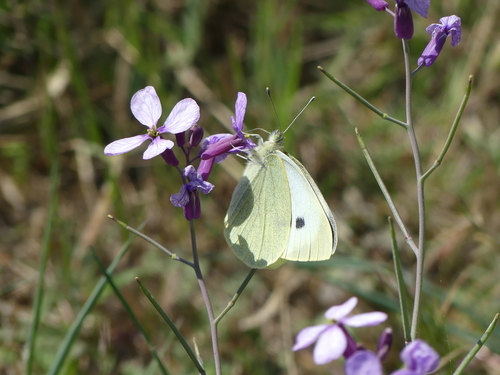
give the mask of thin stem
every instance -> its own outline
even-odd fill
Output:
[[[26,356],[27,360],[26,363],[25,374],[29,375],[32,373],[35,350],[35,343],[37,336],[40,321],[42,306],[44,291],[46,268],[50,251],[50,244],[52,236],[52,231],[54,219],[56,217],[57,207],[57,193],[59,185],[59,162],[57,158],[56,161],[52,164],[51,173],[51,185],[49,210],[42,240],[40,265],[37,286],[35,292],[33,307],[33,320],[31,324],[26,349],[27,351]]]
[[[451,144],[464,111],[467,103],[470,96],[473,78],[472,74],[468,79],[468,83],[466,88],[465,93],[456,116],[453,123],[449,133],[446,141],[440,154],[436,160],[433,165],[422,177],[422,182],[424,182],[430,175],[433,171],[439,167]]]
[[[356,135],[364,156],[388,204],[394,218],[404,236],[406,241],[414,252],[417,253],[418,250],[412,238],[408,232],[391,197],[374,164],[370,154],[357,128],[355,128]]]
[[[220,354],[219,350],[218,341],[217,327],[215,323],[215,319],[212,306],[210,299],[201,270],[199,262],[194,224],[193,220],[189,220],[190,227],[191,241],[192,245],[193,259],[193,265],[202,295],[204,300],[208,315],[211,334],[215,366],[217,375],[221,375],[221,371]]]
[[[388,219],[390,227],[391,241],[391,246],[393,255],[394,267],[398,290],[402,321],[405,343],[408,343],[410,340],[410,329],[409,314],[409,310],[406,292],[406,288],[403,276],[400,255],[399,250],[397,244],[395,230],[393,221],[391,216]]]
[[[406,89],[405,101],[406,107],[406,122],[408,126],[407,130],[414,159],[417,185],[417,198],[419,225],[418,236],[418,250],[416,254],[416,274],[415,287],[414,306],[412,320],[411,335],[411,339],[415,341],[419,315],[423,273],[424,253],[425,227],[425,212],[424,189],[422,178],[422,169],[418,144],[412,120],[411,109],[411,79],[410,57],[408,41],[402,38],[404,61],[405,65]]]
[[[149,350],[156,361],[163,375],[168,375],[169,373],[165,366],[161,360],[158,353],[156,349],[152,343],[148,335],[142,326],[139,322],[133,311],[131,307],[125,299],[123,295],[119,290],[111,275],[107,271],[103,264],[98,257],[93,247],[91,247],[91,252],[94,258],[98,264],[101,270],[107,281],[110,285],[136,327],[141,333],[148,346]]]
[[[466,367],[472,360],[487,340],[492,332],[499,318],[499,313],[497,313],[485,332],[476,344],[462,361],[453,374],[454,375],[460,375],[464,371]]]
[[[181,262],[193,268],[194,268],[194,264],[182,258],[171,252],[167,249],[149,237],[145,235],[139,231],[129,226],[125,223],[117,219],[111,215],[108,215],[108,219],[109,218],[117,223],[125,229],[141,238],[150,243],[157,248],[166,254],[174,260]]]
[[[408,128],[407,124],[401,121],[396,119],[381,111],[361,96],[332,75],[324,70],[324,68],[320,66],[316,67],[328,78],[349,94],[359,101],[361,103],[378,115],[383,119],[394,123],[406,129]]]
[[[219,322],[235,304],[237,300],[243,291],[254,275],[257,270],[258,269],[251,269],[249,273],[244,280],[233,297],[229,302],[227,306],[220,314],[215,320],[215,324],[216,326]]]
[[[168,325],[175,335],[196,367],[200,374],[204,374],[206,373],[203,367],[198,360],[195,354],[185,339],[175,325],[175,324],[165,312],[156,300],[149,291],[140,280],[136,277],[135,279],[144,294],[149,300]]]

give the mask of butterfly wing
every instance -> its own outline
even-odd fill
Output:
[[[264,268],[277,262],[285,250],[289,242],[291,214],[291,196],[284,164],[282,158],[275,153],[270,153],[260,162],[249,162],[240,181],[235,190],[224,222],[225,226],[225,238],[229,245],[239,258],[251,268]]]
[[[337,232],[335,220],[326,202],[314,181],[303,165],[293,157],[277,150],[277,154],[283,161],[287,176],[291,198],[292,215],[290,225],[290,235],[287,247],[281,258],[293,261],[317,261],[329,259],[336,249],[337,243]]]

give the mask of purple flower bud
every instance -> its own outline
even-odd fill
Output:
[[[185,132],[182,132],[175,135],[176,139],[176,143],[178,147],[183,147],[185,144]]]
[[[387,7],[388,9],[388,4],[386,1],[382,0],[366,0],[368,3],[378,11],[384,11]]]
[[[394,28],[396,36],[400,39],[404,39],[408,40],[412,38],[414,30],[413,25],[413,21],[411,11],[407,4],[406,4],[404,0],[396,0],[396,9],[394,21]]]
[[[195,127],[190,130],[190,146],[193,147],[197,147],[203,139],[204,131],[202,127]]]
[[[382,333],[379,340],[376,354],[382,363],[386,358],[392,345],[393,338],[393,334],[392,329],[388,327]]]
[[[160,154],[166,163],[175,167],[179,165],[179,162],[174,153],[171,149],[167,149],[162,153]]]
[[[451,45],[453,47],[459,44],[461,37],[461,19],[457,16],[453,15],[448,17],[444,17],[440,19],[440,24],[432,24],[425,30],[431,35],[431,39],[418,60],[418,66],[424,65],[427,67],[431,66],[435,61],[439,55],[445,43],[447,37],[451,34]]]

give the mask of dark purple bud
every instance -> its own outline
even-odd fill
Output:
[[[187,220],[195,220],[200,218],[201,214],[201,207],[199,198],[198,194],[195,190],[194,192],[189,192],[189,201],[187,205],[183,207],[183,211],[184,215]]]
[[[388,3],[386,1],[380,0],[366,0],[368,3],[378,11],[383,11],[388,7]]]
[[[186,141],[185,140],[185,132],[180,132],[182,133],[175,134],[177,146],[179,147],[183,147],[184,146]]]
[[[179,164],[179,162],[174,153],[171,149],[166,149],[165,151],[160,154],[166,163],[173,166],[178,166]]]
[[[203,138],[204,132],[203,128],[199,127],[195,127],[197,128],[192,128],[190,131],[190,146],[192,147],[196,147],[199,145]]]
[[[392,345],[393,338],[393,334],[392,329],[389,327],[383,331],[381,335],[378,344],[377,350],[376,354],[382,363],[386,358]]]
[[[413,25],[412,14],[410,9],[406,3],[402,0],[397,0],[394,22],[394,28],[396,36],[400,39],[404,39],[408,40],[412,38],[414,30]]]

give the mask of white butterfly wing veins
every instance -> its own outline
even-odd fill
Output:
[[[261,142],[252,152],[242,178],[234,191],[230,206],[224,221],[226,241],[239,258],[251,268],[277,267],[286,260],[297,261],[317,261],[329,259],[334,252],[337,244],[337,232],[335,220],[327,204],[317,186],[305,168],[297,159],[283,152],[283,133],[274,131],[266,142]]]

